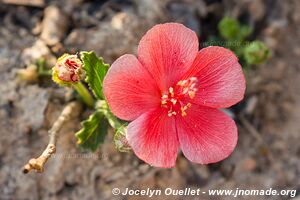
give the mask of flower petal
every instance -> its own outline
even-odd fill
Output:
[[[179,144],[176,132],[175,123],[175,119],[172,117],[168,117],[166,110],[161,108],[154,110],[150,111],[142,115],[138,118],[129,124],[127,131],[127,139],[130,145],[135,153],[138,157],[151,165],[158,167],[162,167],[166,168],[173,167],[175,164],[179,148]]]
[[[184,77],[189,77],[194,76],[198,78],[199,84],[199,88],[194,100],[194,103],[211,107],[218,108],[230,107],[238,102],[243,99],[246,87],[245,80],[242,69],[239,63],[237,58],[234,53],[227,49],[222,47],[212,46],[200,50],[193,64],[190,69],[185,75]]]
[[[118,117],[125,120],[131,120],[135,119],[143,113],[147,111],[160,105],[160,98],[161,94],[155,82],[151,76],[147,71],[140,63],[134,55],[127,55],[122,56],[113,63],[104,79],[103,88],[104,94],[113,113]]]
[[[175,84],[183,73],[185,73],[192,63],[196,56],[198,51],[198,39],[196,33],[181,24],[175,23],[166,23],[157,25],[150,29],[146,34],[141,40],[139,44],[138,51],[138,58],[143,65],[152,75],[156,81],[161,90],[167,90],[171,86]]]
[[[213,108],[209,108],[204,106],[193,105],[190,109],[187,110],[187,115],[184,117],[177,117],[176,120],[177,131],[180,145],[184,155],[191,161],[197,163],[203,164],[214,163],[222,160],[228,157],[232,152],[236,146],[238,137],[237,132],[237,128],[234,121],[221,111]]]

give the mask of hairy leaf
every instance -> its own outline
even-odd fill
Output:
[[[81,52],[81,58],[83,62],[83,69],[85,70],[86,74],[86,81],[93,92],[97,99],[104,99],[104,97],[102,91],[103,80],[106,74],[109,67],[109,65],[104,63],[103,58],[99,57],[98,58],[94,52]]]
[[[116,130],[120,128],[123,124],[122,125],[122,120],[119,119],[114,115],[113,114],[110,110],[110,109],[106,101],[102,100],[100,100],[96,102],[96,108],[99,110],[101,110],[107,119],[109,124],[110,124],[110,126]]]
[[[121,152],[128,152],[132,149],[131,148],[128,143],[126,137],[128,123],[124,121],[119,119],[115,116],[114,116],[110,110],[108,105],[106,101],[102,100],[98,100],[96,103],[96,109],[101,110],[105,116],[107,118],[108,122],[113,129],[115,129],[115,133],[114,138],[115,147]]]
[[[96,151],[100,144],[103,143],[105,137],[107,133],[108,125],[108,123],[105,116],[101,110],[96,110],[93,114],[89,116],[89,118],[81,123],[83,127],[81,130],[76,133],[76,137],[78,138],[78,142],[77,142],[81,148],[86,149],[93,151]]]

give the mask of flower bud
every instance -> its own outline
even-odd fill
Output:
[[[83,71],[82,66],[83,66],[82,62],[77,55],[72,55],[66,54],[61,57],[58,60],[56,64],[53,68],[53,80],[60,85],[70,85],[70,84],[79,82],[82,78]]]
[[[132,149],[131,148],[128,142],[126,137],[127,131],[127,127],[125,126],[121,126],[116,132],[114,136],[114,140],[115,146],[120,152],[128,152]]]
[[[271,53],[269,49],[263,42],[259,41],[252,41],[249,46],[246,47],[244,51],[244,55],[245,59],[248,64],[260,64],[264,62],[270,57]]]

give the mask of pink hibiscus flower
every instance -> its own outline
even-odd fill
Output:
[[[196,34],[191,30],[180,24],[174,23],[167,23],[154,26],[141,40],[138,47],[138,59],[133,55],[127,54],[120,57],[113,63],[104,80],[104,94],[113,113],[120,118],[132,122],[128,124],[127,135],[128,142],[137,156],[151,165],[159,167],[174,167],[177,155],[180,148],[187,159],[196,163],[205,164],[217,162],[226,158],[231,154],[237,143],[237,127],[232,119],[217,109],[228,107],[242,100],[245,92],[245,79],[240,65],[236,56],[231,51],[221,47],[213,46],[198,50],[198,40]]]

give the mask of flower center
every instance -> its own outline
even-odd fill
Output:
[[[168,116],[170,117],[174,115],[181,114],[183,117],[187,115],[186,110],[192,106],[192,104],[187,100],[192,99],[193,99],[197,90],[197,87],[198,81],[196,77],[191,77],[191,78],[183,80],[181,80],[177,83],[175,87],[170,87],[168,91],[169,92],[164,93],[161,98],[161,106],[167,108],[168,110]]]

